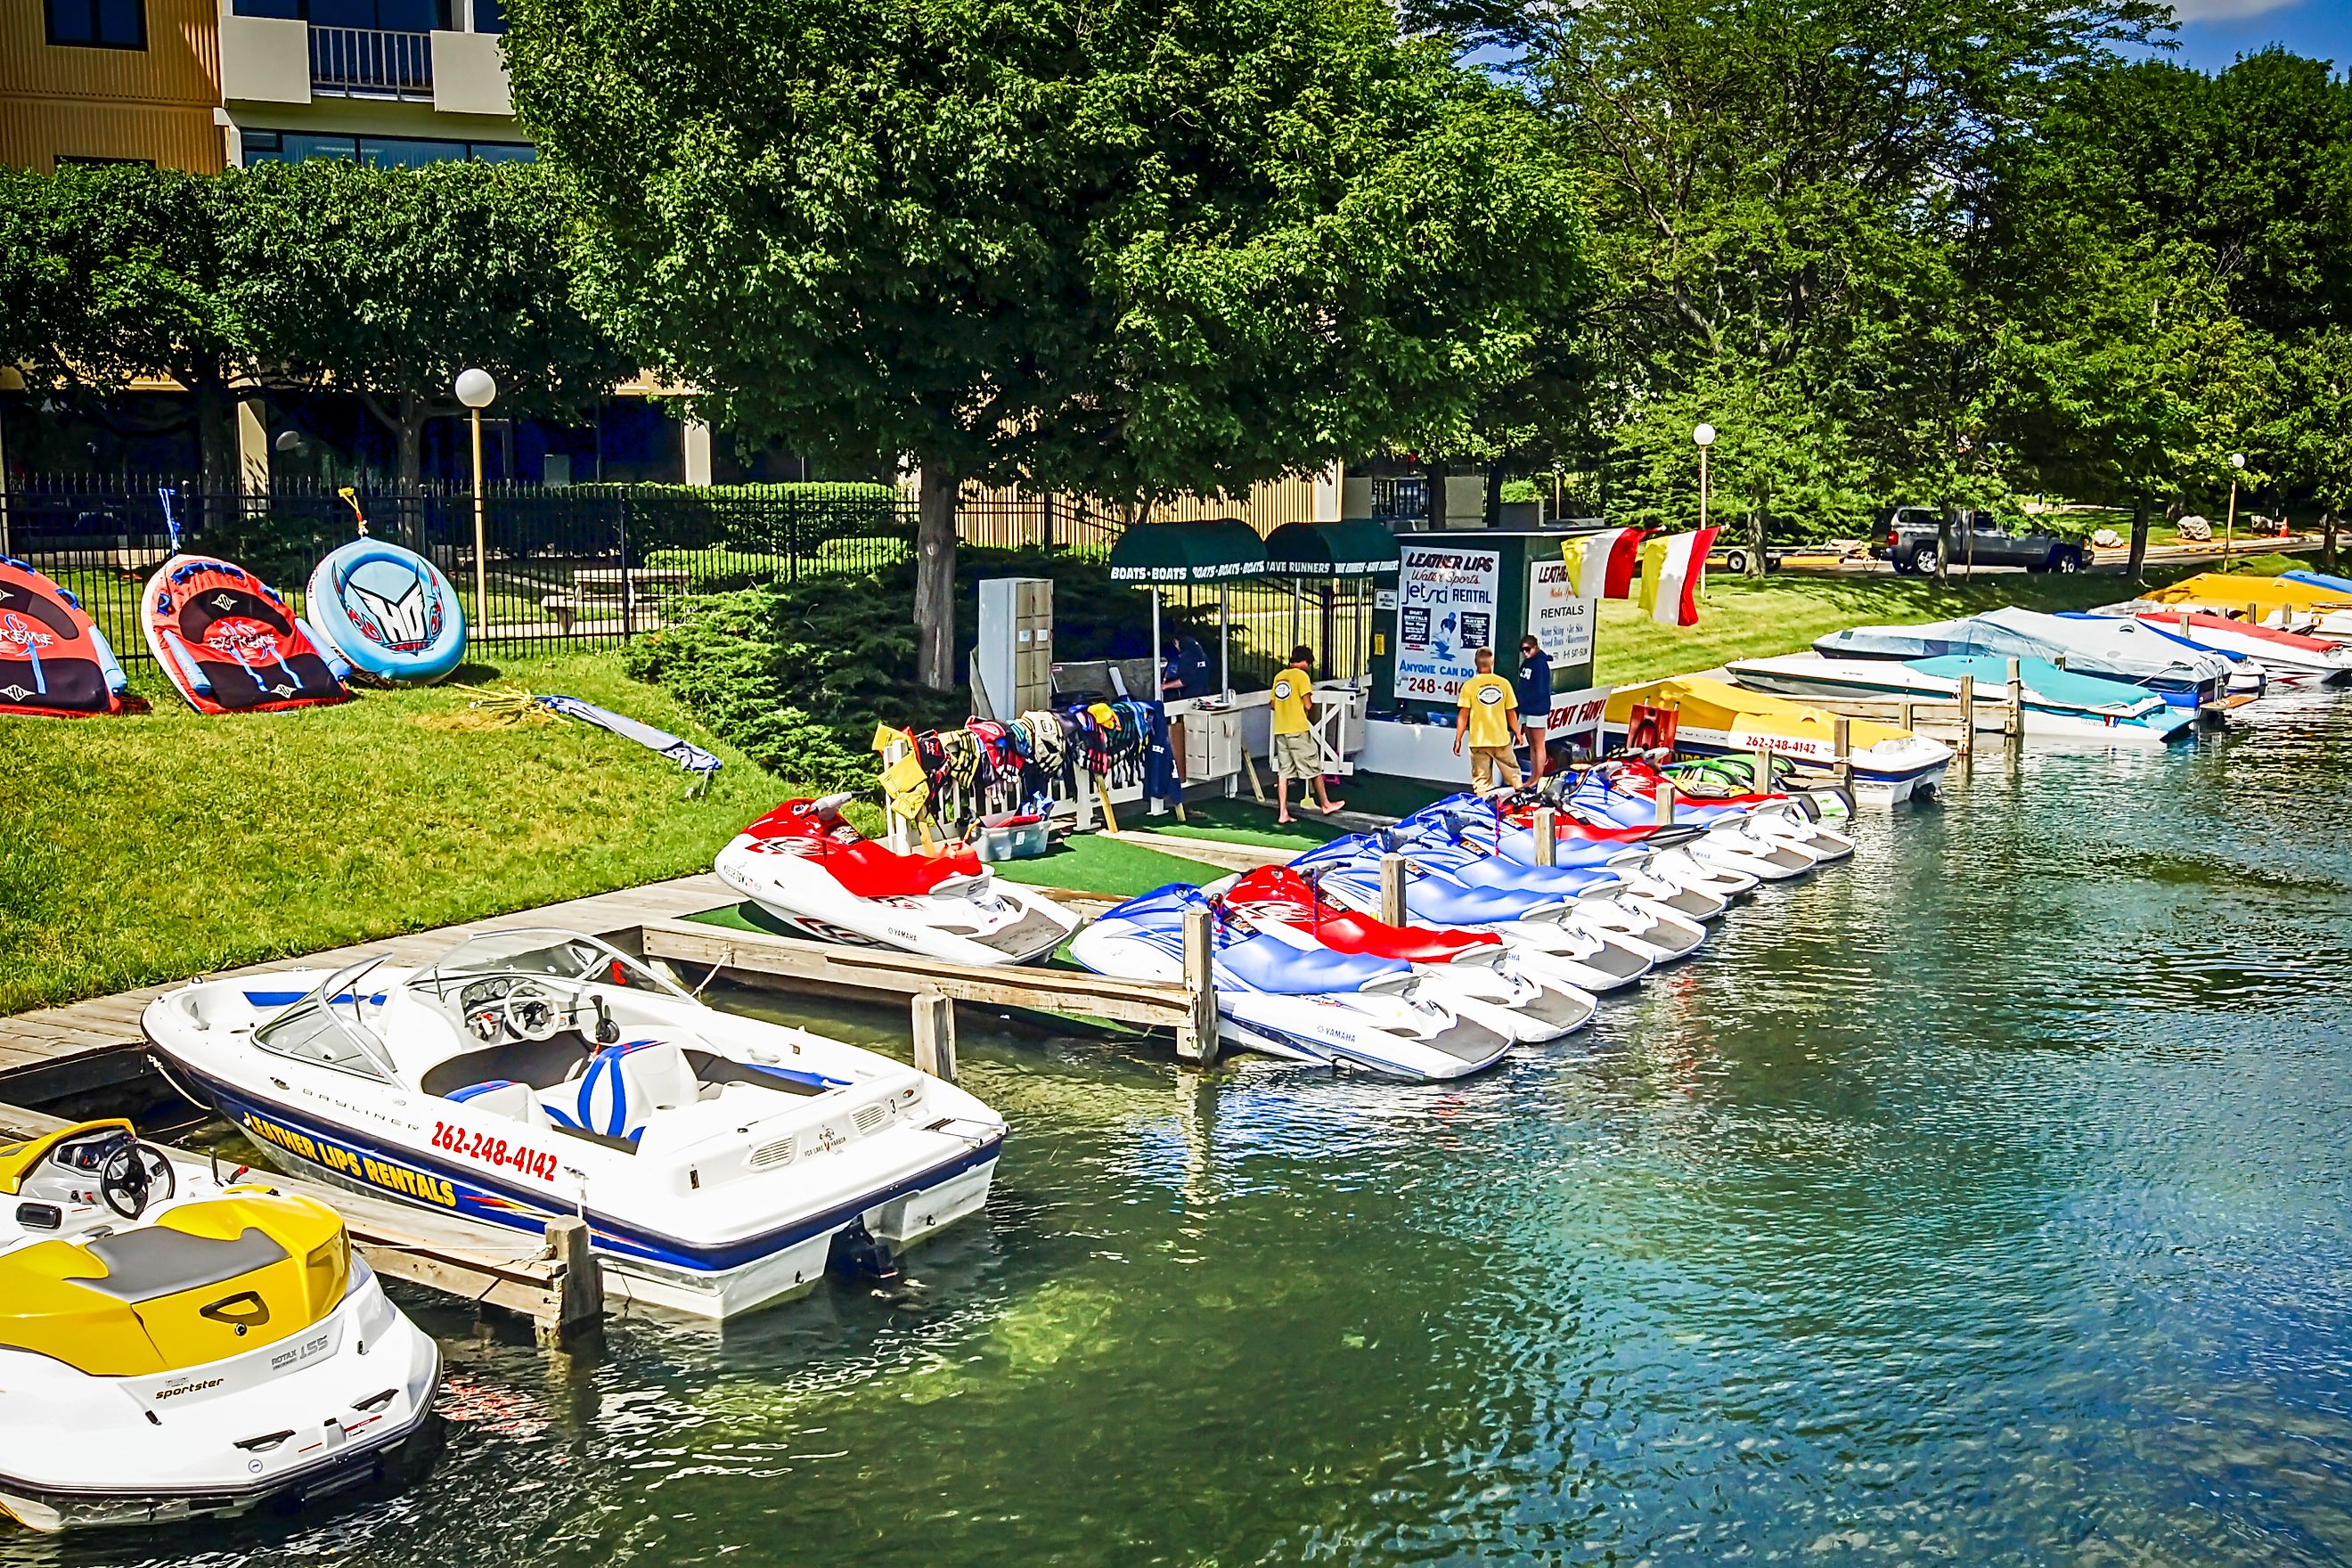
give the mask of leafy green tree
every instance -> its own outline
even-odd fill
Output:
[[[1571,283],[1581,245],[1572,183],[1514,96],[1454,65],[1443,42],[1402,39],[1379,0],[1222,0],[1213,5],[1053,0],[752,0],[726,7],[634,0],[514,0],[508,49],[519,112],[581,195],[593,296],[622,337],[688,384],[719,423],[839,461],[914,460],[920,468],[917,668],[927,684],[951,683],[956,490],[962,480],[1018,479],[1133,503],[1186,489],[1230,490],[1441,426],[1504,379],[1528,342],[1532,305]]]
[[[563,233],[566,214],[556,182],[531,163],[456,162],[413,169],[382,169],[323,160],[259,167],[244,176],[239,219],[226,245],[246,287],[259,348],[278,375],[356,394],[396,439],[396,476],[413,485],[419,477],[422,431],[428,417],[461,413],[451,390],[459,370],[479,365],[498,381],[501,410],[563,416],[584,410],[634,368],[625,354],[574,302]]]
[[[1772,489],[1738,494],[1752,519],[1808,489],[1845,494],[1854,462],[1867,460],[1883,492],[1922,491],[1947,505],[2004,489],[2009,461],[1993,428],[2002,299],[1986,253],[1994,230],[1995,153],[2032,128],[2054,87],[2125,41],[2147,38],[2167,10],[2141,0],[1963,0],[1947,6],[1888,6],[1867,0],[1759,5],[1744,0],[1590,0],[1587,4],[1462,12],[1467,24],[1501,33],[1523,48],[1527,79],[1595,191],[1596,269],[1609,290],[1595,312],[1602,377],[1619,389],[1634,485],[1651,450],[1679,459],[1694,412],[1734,437],[1743,418],[1758,418],[1756,476],[1784,472]],[[1646,432],[1664,407],[1681,431]],[[1709,400],[1748,412],[1715,416]],[[1822,464],[1817,483],[1798,470]]]
[[[37,389],[100,395],[121,391],[141,375],[167,374],[191,394],[205,482],[221,489],[237,482],[234,413],[236,397],[250,390],[254,363],[248,280],[230,260],[226,243],[240,216],[239,182],[130,165],[66,166],[50,176],[7,170],[0,180],[0,346]]]

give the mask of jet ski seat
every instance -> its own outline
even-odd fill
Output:
[[[974,853],[968,851],[933,856],[900,856],[871,839],[846,845],[828,843],[815,858],[851,895],[860,898],[919,897],[943,889],[942,884],[963,879],[978,879],[982,869]]]
[[[1298,995],[1356,991],[1377,980],[1412,973],[1412,965],[1401,960],[1296,947],[1276,937],[1260,934],[1232,941],[1218,952],[1217,959],[1226,971],[1253,989],[1272,994]]]

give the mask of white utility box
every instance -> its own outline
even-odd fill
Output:
[[[972,702],[976,716],[1007,722],[1022,713],[1048,709],[1053,705],[1053,583],[1051,579],[998,578],[980,582],[978,637],[972,662]]]

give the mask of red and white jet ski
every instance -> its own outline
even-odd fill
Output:
[[[1598,1005],[1594,995],[1546,971],[1543,954],[1507,946],[1497,933],[1393,925],[1325,900],[1308,879],[1287,868],[1268,865],[1206,889],[1230,915],[1248,921],[1258,930],[1278,925],[1300,939],[1336,952],[1411,962],[1435,993],[1505,1009],[1503,1018],[1520,1043],[1538,1043],[1568,1034],[1589,1022]]]
[[[1079,924],[1076,915],[1033,891],[998,880],[968,847],[956,843],[940,855],[901,855],[863,836],[839,815],[853,795],[841,793],[816,800],[791,799],[749,826],[718,854],[713,866],[722,880],[793,929],[818,940],[899,949],[966,964],[999,965],[1031,962],[1054,952]]]

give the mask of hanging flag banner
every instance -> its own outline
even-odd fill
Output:
[[[1491,646],[1499,595],[1501,553],[1495,551],[1406,544],[1400,552],[1396,692],[1398,698],[1451,704],[1464,682],[1475,673],[1475,652]]]
[[[1646,531],[1639,526],[1604,530],[1562,542],[1562,556],[1579,586],[1580,598],[1590,599],[1604,597],[1622,599],[1629,596],[1639,558],[1639,548]]]
[[[1719,530],[1708,527],[1652,543],[1658,551],[1654,581],[1644,562],[1643,601],[1657,624],[1691,626],[1698,622],[1697,597],[1703,583],[1706,558]]]
[[[1596,602],[1579,593],[1579,582],[1567,561],[1548,561],[1538,558],[1530,561],[1526,626],[1557,670],[1589,665],[1593,658]]]

